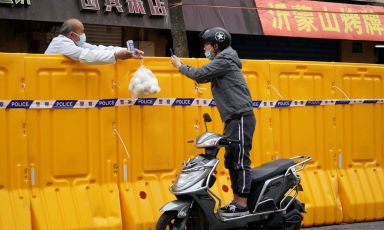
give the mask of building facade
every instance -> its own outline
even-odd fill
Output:
[[[212,26],[223,26],[233,34],[233,46],[239,53],[241,58],[254,59],[283,59],[293,60],[378,63],[383,63],[383,49],[378,47],[384,43],[384,9],[382,0],[353,1],[341,0],[336,1],[270,0],[183,0],[179,5],[169,5],[167,0],[73,0],[69,1],[35,0],[0,0],[0,52],[16,52],[43,53],[52,38],[57,35],[61,23],[68,18],[78,18],[84,23],[88,42],[95,44],[125,46],[125,40],[134,40],[136,47],[145,51],[147,56],[169,56],[168,50],[172,46],[170,7],[182,7],[191,57],[202,57],[201,45],[198,38],[199,31]]]

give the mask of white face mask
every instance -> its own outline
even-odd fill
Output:
[[[205,54],[206,58],[210,59],[208,60],[213,60],[215,56],[214,53],[211,52],[211,50],[207,50],[204,54]]]
[[[81,45],[85,44],[86,40],[86,36],[84,32],[83,34],[79,35],[79,39],[80,37],[79,41],[77,41],[75,42],[77,46],[83,46]]]

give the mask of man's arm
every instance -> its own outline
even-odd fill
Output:
[[[120,47],[116,46],[108,46],[98,45],[94,45],[87,43],[86,43],[81,47],[83,48],[87,48],[91,50],[104,51],[114,51],[114,55],[116,60],[118,59],[123,60],[130,58],[138,59],[142,59],[144,56],[144,52],[138,49],[135,49],[135,53],[133,53],[129,52],[127,48]]]
[[[83,63],[94,64],[112,64],[116,62],[115,54],[115,50],[96,50],[98,49],[93,50],[86,48],[78,47],[72,40],[61,37],[58,37],[53,40],[49,46],[45,53],[48,54],[62,54],[72,59],[72,60],[79,61]]]
[[[122,49],[127,49],[125,48],[124,48],[116,46],[110,46],[98,45],[94,45],[89,43],[85,43],[80,47],[82,48],[86,48],[92,50],[105,50],[114,51],[118,51]]]
[[[224,58],[218,57],[214,59],[209,63],[199,68],[196,68],[188,66],[184,64],[183,64],[179,67],[179,71],[188,77],[194,80],[199,83],[204,83],[209,82],[214,78],[219,77],[226,71],[227,71],[225,67],[228,66],[228,60]]]
[[[81,63],[92,64],[114,64],[116,61],[115,55],[115,51],[105,50],[97,50],[83,49],[80,54],[80,55],[79,59]]]
[[[45,53],[48,54],[62,54],[72,59],[72,60],[79,61],[83,63],[92,64],[114,64],[118,58],[122,60],[129,58],[134,58],[139,59],[143,58],[144,52],[136,49],[135,55],[132,55],[127,49],[119,47],[115,47],[111,46],[109,47],[92,45],[87,43],[81,47],[77,46],[74,42],[64,36],[60,36],[53,39]]]

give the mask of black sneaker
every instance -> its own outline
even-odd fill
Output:
[[[220,211],[223,212],[227,211],[227,210],[231,204],[232,205],[236,203],[235,202],[233,199],[232,201],[223,207],[220,208]]]
[[[249,211],[247,207],[244,207],[234,202],[232,202],[226,206],[222,209],[221,208],[221,213],[222,217],[226,218],[230,218],[243,216],[249,214]]]

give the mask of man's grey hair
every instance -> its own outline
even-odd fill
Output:
[[[66,36],[69,32],[73,31],[74,27],[73,24],[65,22],[61,25],[60,30],[60,34]]]

